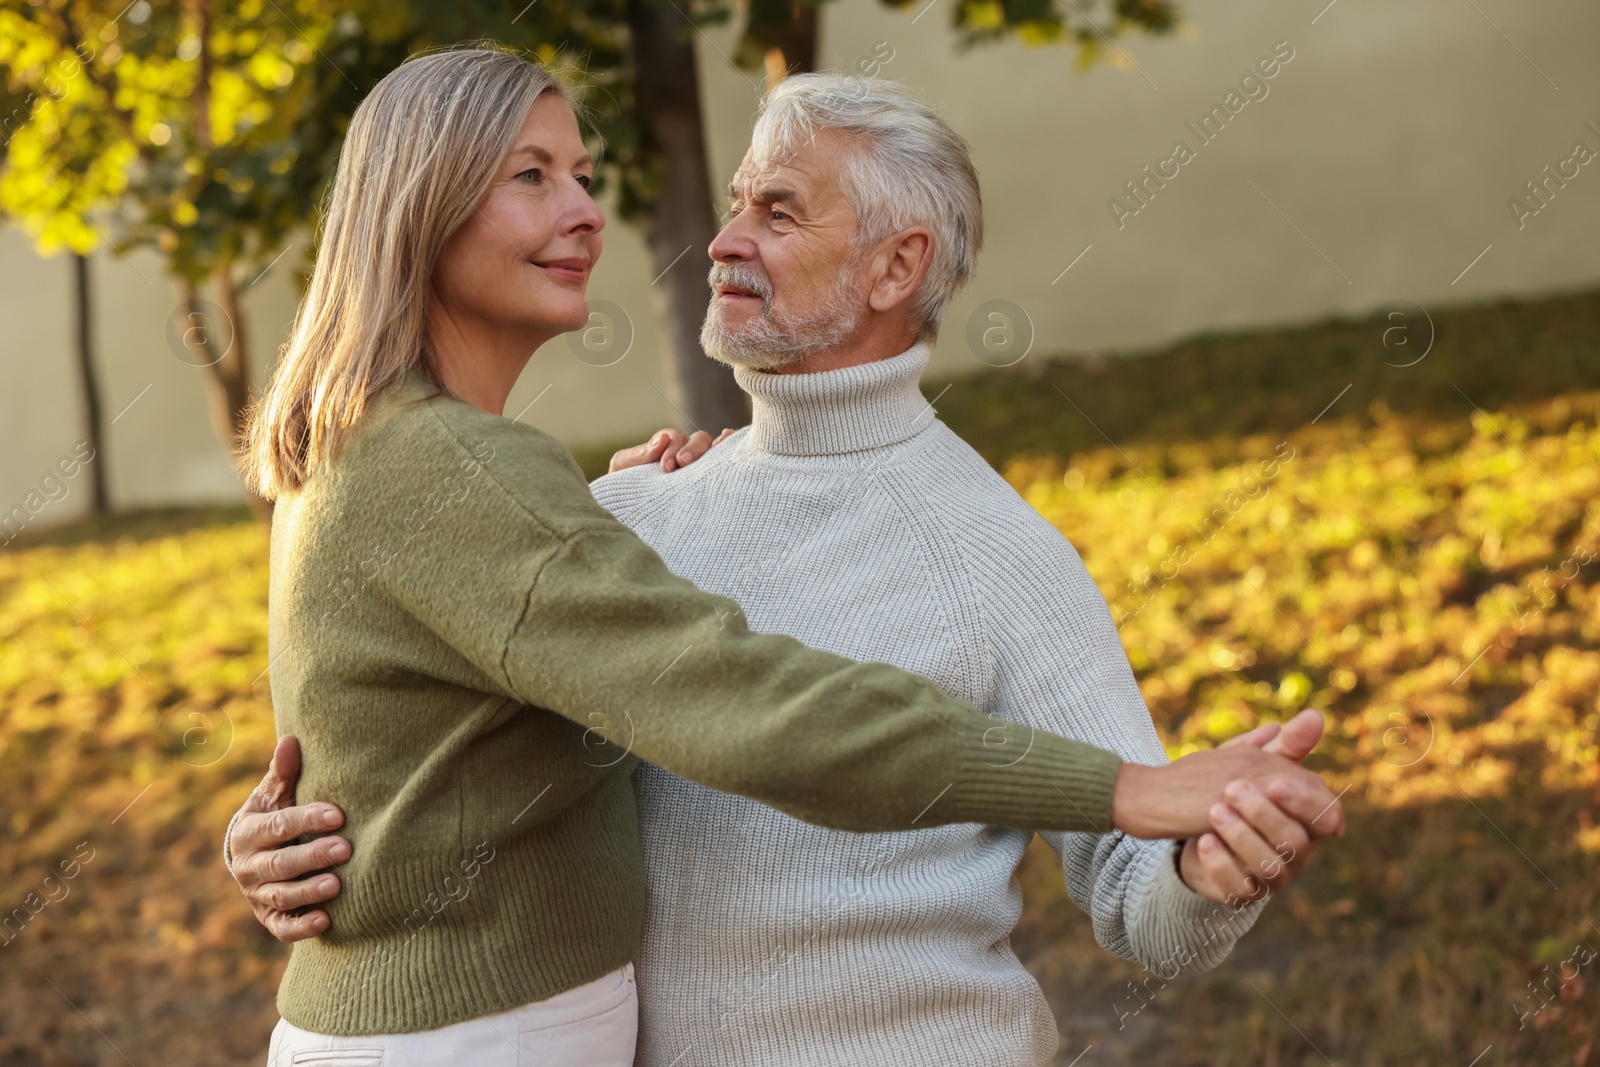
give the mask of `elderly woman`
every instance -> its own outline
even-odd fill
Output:
[[[342,152],[311,281],[270,388],[253,412],[243,466],[256,490],[274,501],[269,615],[273,699],[280,733],[298,735],[305,751],[300,796],[337,803],[349,817],[351,843],[295,845],[263,863],[343,862],[344,889],[296,943],[280,988],[273,1063],[630,1064],[637,1026],[632,971],[645,900],[631,771],[640,757],[704,785],[749,796],[806,820],[866,832],[969,821],[1039,830],[1104,830],[1111,824],[1151,838],[1204,832],[1210,804],[1232,778],[1307,773],[1248,745],[1159,768],[1131,768],[1106,751],[985,717],[916,676],[811,650],[786,636],[751,634],[734,605],[673,576],[649,548],[595,502],[573,459],[550,437],[501,415],[508,393],[537,347],[586,323],[585,289],[606,220],[588,193],[594,167],[564,88],[542,67],[501,51],[475,48],[416,57],[383,79],[356,111]],[[280,913],[328,899],[326,874],[271,902]]]

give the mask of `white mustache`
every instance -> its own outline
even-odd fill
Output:
[[[734,286],[758,295],[765,301],[772,298],[772,288],[770,282],[763,273],[746,263],[714,263],[709,273],[708,282],[713,289],[720,285]]]

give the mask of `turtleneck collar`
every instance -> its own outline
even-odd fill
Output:
[[[937,418],[919,390],[919,380],[931,357],[929,345],[919,343],[897,356],[864,364],[818,373],[778,374],[734,366],[737,383],[751,397],[753,415],[749,439],[756,448],[786,456],[841,454],[889,446],[914,436]]]

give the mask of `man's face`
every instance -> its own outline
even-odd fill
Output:
[[[837,176],[848,145],[834,131],[820,131],[783,161],[757,161],[749,151],[729,187],[729,219],[708,249],[714,262],[709,278],[713,293],[700,340],[707,353],[720,360],[767,370],[792,365],[816,352],[839,346],[855,331],[864,310],[863,266],[856,248],[856,216]]]

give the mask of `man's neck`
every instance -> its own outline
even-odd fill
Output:
[[[780,374],[805,374],[820,373],[874,362],[894,357],[908,350],[917,340],[916,331],[902,322],[873,322],[867,319],[843,345],[813,353],[794,364],[771,371]]]
[[[935,419],[935,413],[917,386],[931,354],[926,344],[914,344],[901,354],[820,373],[773,374],[735,367],[735,378],[752,400],[752,420],[747,442],[757,450],[789,456],[828,456],[886,447],[916,435]]]

